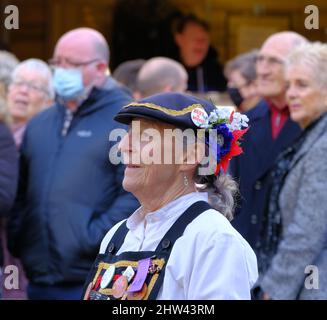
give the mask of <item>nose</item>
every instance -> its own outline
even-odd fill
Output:
[[[297,94],[296,90],[295,90],[294,86],[292,86],[290,85],[287,90],[286,93],[286,97],[288,101],[290,101],[295,98],[296,98]]]

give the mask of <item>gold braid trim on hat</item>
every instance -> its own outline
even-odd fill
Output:
[[[193,104],[181,110],[173,110],[165,107],[150,103],[137,103],[133,102],[125,106],[124,108],[131,107],[144,107],[156,110],[161,111],[171,116],[181,116],[191,112],[196,108],[202,108],[203,110],[203,106],[200,104]]]

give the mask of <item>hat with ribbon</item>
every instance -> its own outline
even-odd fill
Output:
[[[173,125],[178,128],[185,129],[191,128],[195,131],[199,129],[205,130],[205,141],[209,148],[214,145],[216,151],[217,168],[216,166],[215,175],[219,173],[220,169],[227,171],[229,161],[234,157],[242,153],[239,140],[248,129],[248,120],[247,116],[234,111],[230,108],[222,107],[217,107],[210,101],[186,94],[172,92],[174,93],[162,93],[147,97],[136,102],[133,102],[123,107],[117,114],[114,119],[120,123],[129,124],[134,118],[142,118],[155,120]]]

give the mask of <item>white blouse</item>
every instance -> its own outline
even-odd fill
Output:
[[[193,220],[185,229],[183,236],[176,240],[167,263],[163,284],[156,299],[175,300],[243,299],[250,299],[250,289],[256,281],[258,276],[256,257],[252,249],[243,237],[234,229],[226,218],[216,210],[211,209],[206,211]],[[156,211],[143,215],[140,207],[127,220],[128,233],[123,244],[117,254],[127,251],[154,251],[165,234],[184,211],[195,202],[203,200],[208,202],[208,193],[196,192],[182,196]],[[105,236],[100,247],[100,253],[104,253],[113,235],[123,221],[115,225]]]

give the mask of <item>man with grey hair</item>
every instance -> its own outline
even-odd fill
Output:
[[[136,81],[138,73],[141,68],[146,61],[147,60],[141,59],[137,59],[133,60],[129,60],[122,63],[116,68],[112,74],[112,77],[120,83],[127,87],[132,93],[136,90]]]
[[[245,238],[256,251],[260,246],[260,233],[269,194],[271,179],[270,175],[271,169],[279,153],[292,144],[301,132],[299,126],[289,118],[289,112],[285,97],[286,91],[286,84],[284,74],[284,65],[285,57],[289,54],[298,46],[308,41],[304,37],[294,32],[287,31],[274,34],[264,42],[258,54],[256,64],[258,93],[264,98],[257,105],[247,113],[251,128],[245,137],[242,146],[244,153],[238,159],[232,160],[230,170],[232,175],[239,181],[241,198],[241,202],[234,219],[233,225]]]
[[[114,115],[125,105],[130,102],[130,98],[107,74],[109,59],[109,47],[104,37],[95,30],[87,28],[78,28],[65,33],[56,44],[53,57],[50,62],[54,70],[54,86],[56,94],[56,103],[32,119],[27,126],[21,150],[21,166],[20,181],[17,200],[9,224],[9,247],[14,254],[21,258],[29,281],[27,291],[30,299],[80,299],[85,279],[97,253],[101,241],[108,229],[131,214],[139,204],[131,194],[124,191],[121,184],[123,176],[124,165],[113,165],[108,158],[109,151],[115,143],[108,139],[110,131],[122,127],[113,120]]]
[[[7,96],[7,105],[9,110],[11,121],[10,125],[17,146],[20,146],[27,122],[35,115],[53,103],[54,97],[54,90],[52,80],[52,74],[48,65],[40,59],[28,59],[18,64],[12,74]]]
[[[170,92],[184,92],[187,87],[188,76],[186,71],[182,64],[176,61],[169,58],[163,57],[155,57],[146,61],[140,70],[137,76],[136,86],[136,90],[134,94],[136,99],[140,99],[157,93]]]

